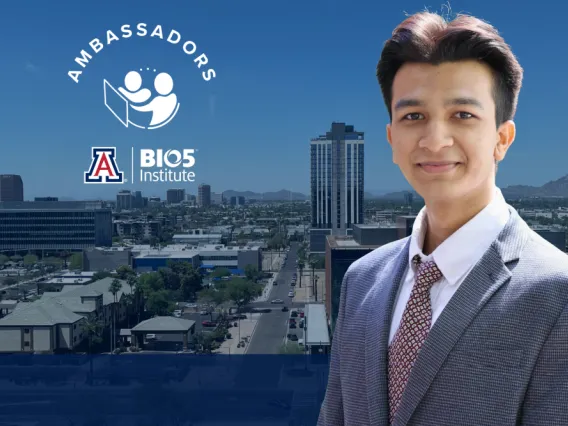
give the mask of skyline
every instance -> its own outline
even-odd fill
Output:
[[[297,2],[267,5],[257,0],[237,4],[224,0],[214,4],[173,2],[161,9],[148,1],[113,4],[107,1],[94,9],[65,0],[49,6],[37,0],[28,0],[3,6],[1,11],[12,18],[0,27],[0,35],[12,41],[1,45],[7,84],[3,93],[10,108],[2,115],[0,174],[21,174],[27,199],[43,196],[97,199],[113,197],[118,189],[141,190],[148,195],[164,194],[169,184],[87,186],[82,183],[83,172],[89,167],[91,146],[115,146],[126,155],[130,148],[199,149],[195,182],[184,187],[188,193],[196,194],[199,183],[209,183],[215,193],[225,190],[272,192],[284,189],[309,195],[309,163],[310,139],[329,131],[332,122],[344,122],[365,133],[365,192],[406,190],[410,188],[393,161],[384,133],[388,117],[374,72],[382,44],[406,13],[424,10],[424,3],[408,0],[403,5],[317,0],[308,4]],[[538,186],[568,174],[564,159],[568,151],[560,142],[563,135],[558,124],[563,121],[561,99],[568,94],[568,87],[561,84],[567,59],[556,53],[566,39],[561,18],[568,5],[554,4],[555,14],[540,22],[532,19],[533,9],[519,4],[513,9],[490,1],[473,2],[464,0],[452,2],[453,12],[467,11],[494,24],[510,44],[526,72],[516,117],[518,137],[497,174],[497,186],[524,185]],[[181,107],[175,119],[164,128],[151,131],[125,128],[108,112],[102,101],[102,79],[120,82],[127,70],[146,65],[172,73]],[[180,47],[146,37],[119,39],[95,54],[76,84],[67,74],[78,67],[74,60],[94,37],[103,38],[108,29],[119,34],[122,24],[163,25],[165,38],[172,28],[196,44],[198,53],[206,53],[217,76],[206,82],[193,61]],[[540,42],[536,50],[533,33],[546,34],[546,42]],[[430,10],[441,11],[441,4],[430,4]],[[530,21],[534,31],[527,31],[523,21]]]

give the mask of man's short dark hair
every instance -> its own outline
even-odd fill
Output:
[[[517,105],[518,95],[522,84],[523,70],[509,47],[493,26],[477,18],[466,15],[458,15],[454,20],[449,22],[437,14],[429,12],[421,12],[408,17],[394,30],[391,38],[385,44],[377,68],[377,76],[389,114],[392,121],[392,86],[396,74],[404,63],[426,63],[437,65],[446,62],[453,62],[465,60],[477,60],[488,65],[494,72],[495,77],[494,90],[494,97],[496,108],[496,122],[497,126],[514,117]]]

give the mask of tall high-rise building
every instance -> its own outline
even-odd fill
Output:
[[[206,184],[201,184],[198,188],[198,205],[201,207],[206,207],[211,205],[211,186]]]
[[[17,175],[0,175],[0,201],[23,201],[23,182],[21,176]]]
[[[325,239],[327,235],[346,236],[351,232],[352,225],[363,223],[364,213],[363,207],[364,197],[364,132],[355,131],[354,126],[333,122],[330,130],[325,134],[311,140],[311,190],[312,228],[310,238],[310,251],[321,253],[325,252]]]

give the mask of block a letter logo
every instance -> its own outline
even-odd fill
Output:
[[[84,184],[120,184],[124,183],[123,173],[118,168],[116,161],[116,147],[92,147],[92,160],[89,170],[85,172],[84,179]]]

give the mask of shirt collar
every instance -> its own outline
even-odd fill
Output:
[[[499,234],[509,219],[510,213],[505,200],[500,190],[496,188],[491,202],[473,218],[459,229],[447,239],[428,256],[424,255],[422,251],[427,228],[427,217],[426,206],[421,210],[417,216],[414,223],[409,248],[409,267],[413,269],[412,260],[417,253],[424,261],[434,260],[436,264],[450,285],[456,284],[470,268],[478,262]]]

